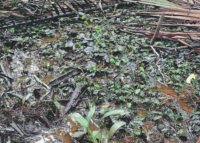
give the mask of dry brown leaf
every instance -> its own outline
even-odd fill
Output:
[[[72,138],[69,133],[68,134],[67,132],[63,134],[62,137],[62,143],[72,143]]]
[[[195,102],[193,101],[189,103],[187,100],[188,99],[184,99],[180,98],[178,101],[179,104],[181,108],[185,111],[189,113],[191,113],[192,110],[195,110]]]
[[[200,143],[200,135],[197,142],[198,143]]]
[[[122,141],[119,143],[138,143],[138,138],[135,138],[131,136],[126,136],[126,138],[125,136],[123,140],[122,138]]]
[[[145,133],[146,133],[150,131],[155,125],[153,122],[144,122],[144,126],[145,130],[144,129]]]
[[[76,120],[75,122],[70,116],[68,119],[68,120],[70,124],[71,129],[71,133],[73,133],[77,132],[80,127],[81,129],[81,127],[77,122],[76,124]]]
[[[47,75],[41,80],[47,84],[55,77],[52,75]]]
[[[55,42],[61,39],[62,37],[62,35],[61,34],[57,32],[55,36],[56,37],[44,38],[43,38],[41,42],[41,46],[46,44],[47,43]]]
[[[159,87],[153,89],[152,91],[160,92],[173,98],[178,99],[178,103],[181,108],[182,109],[187,112],[189,113],[193,110],[195,110],[196,103],[195,100],[188,101],[190,100],[187,99],[191,97],[189,96],[192,95],[194,93],[193,88],[189,87],[186,87],[183,89],[178,90],[180,91],[180,96],[177,96],[177,93],[170,87],[163,85],[159,84],[161,85],[158,85]],[[169,103],[165,101],[166,104]]]
[[[99,130],[99,127],[95,124],[91,122],[89,123],[89,127],[91,131],[95,131]]]
[[[158,87],[157,87],[151,90],[154,92],[160,92],[164,94],[172,97],[177,98],[177,94],[174,90],[174,89],[171,88],[171,87],[159,84]]]
[[[138,109],[137,112],[137,116],[141,117],[145,117],[147,114],[145,110],[143,109]]]
[[[170,137],[172,138],[164,138],[164,143],[179,143],[179,140],[176,138]]]

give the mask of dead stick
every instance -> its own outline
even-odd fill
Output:
[[[150,45],[153,45],[157,37],[161,27],[162,21],[163,23],[164,15],[161,15],[158,22],[157,27],[152,39],[151,40]]]
[[[71,98],[67,105],[67,107],[66,105],[63,113],[64,116],[70,109],[71,109],[73,105],[79,97],[80,97],[83,86],[80,86],[76,87],[76,88],[73,93],[72,92]]]
[[[42,15],[46,1],[47,0],[44,0],[41,11],[40,10],[40,15]]]

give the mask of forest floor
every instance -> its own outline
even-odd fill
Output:
[[[26,27],[12,28],[4,31],[4,38],[0,40],[1,60],[1,65],[0,88],[1,92],[0,99],[0,128],[1,142],[8,142],[10,139],[13,142],[44,142],[44,140],[51,142],[61,142],[65,143],[76,142],[84,143],[95,142],[124,143],[196,143],[200,132],[200,114],[199,110],[200,88],[199,82],[200,68],[200,53],[198,49],[184,47],[180,42],[172,38],[165,36],[157,38],[153,46],[149,46],[152,36],[149,32],[154,33],[159,17],[147,17],[135,14],[135,10],[143,8],[142,4],[132,8],[119,8],[113,12],[113,8],[106,10],[106,14],[95,12],[81,15],[69,18],[60,18],[59,20],[51,21]],[[198,28],[185,27],[163,26],[159,31],[193,32],[197,32]],[[191,38],[186,40],[191,43]],[[167,23],[167,19],[164,19],[164,23]],[[155,26],[145,25],[148,23]],[[150,9],[154,7],[145,7]],[[92,119],[89,124],[90,117]]]

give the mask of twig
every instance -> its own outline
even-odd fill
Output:
[[[187,49],[191,49],[191,47],[187,46],[172,47],[156,46],[152,46],[156,49],[160,49],[165,50],[175,51],[173,50],[177,51],[175,50]],[[137,41],[135,42],[143,48],[151,48],[151,45],[144,46],[139,42]],[[200,44],[192,44],[191,46],[195,49],[196,48],[200,47]]]
[[[152,45],[151,48],[156,55],[158,59],[159,57],[160,59],[160,56],[154,48]]]
[[[80,73],[81,72],[77,69],[71,69],[69,70],[65,73],[61,75],[60,75],[49,82],[49,85],[52,87],[56,86],[61,83],[74,76]]]
[[[33,76],[37,82],[47,89],[50,90],[50,87],[39,79],[36,75],[33,75]]]
[[[65,115],[71,108],[75,106],[75,102],[77,105],[77,100],[79,99],[82,94],[85,93],[87,85],[86,87],[86,85],[84,86],[80,86],[76,87],[76,88],[73,93],[72,92],[71,98],[67,105],[63,111],[63,115]],[[82,91],[84,92],[82,93],[81,94]],[[82,90],[84,89],[84,91]]]
[[[10,123],[10,126],[14,129],[22,136],[26,135],[25,134],[17,125],[15,122],[11,122],[13,123]]]
[[[23,100],[24,97],[22,95],[15,93],[11,92],[7,92],[5,93],[11,96],[15,97],[21,100]]]
[[[43,5],[42,3],[42,8],[40,12],[40,15],[42,15],[46,1],[47,0],[44,0]]]
[[[43,100],[46,96],[50,94],[52,90],[49,90],[46,94],[41,97],[40,100]]]
[[[157,27],[152,39],[151,40],[150,45],[153,45],[157,37],[161,27],[162,21],[163,23],[164,15],[161,15],[159,19],[159,21],[157,25]]]
[[[165,75],[164,77],[164,75],[161,70],[161,69],[160,65],[158,65],[161,60],[160,61],[160,56],[154,48],[152,45],[151,47],[153,51],[156,55],[158,60],[156,63],[156,67],[157,66],[159,71],[162,76],[164,82]]]

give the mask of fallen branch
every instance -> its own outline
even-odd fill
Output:
[[[82,94],[83,96],[83,93],[85,93],[87,86],[86,85],[84,86],[80,86],[76,87],[76,88],[73,93],[72,92],[71,98],[67,105],[65,107],[63,111],[63,115],[66,115],[67,113],[71,108],[76,106],[77,102],[79,99]]]
[[[37,82],[47,89],[50,90],[50,87],[39,79],[36,75],[33,75],[33,76]]]
[[[61,75],[60,75],[54,79],[49,82],[49,85],[52,87],[54,87],[61,83],[74,76],[80,73],[81,72],[77,69],[71,69],[69,70],[65,73]]]
[[[192,46],[195,50],[196,47],[196,49],[200,47],[200,44],[192,44],[191,47],[187,46],[172,47],[157,46],[153,46],[154,48],[164,50],[168,50],[173,51],[185,49],[191,49]],[[144,46],[139,42],[135,42],[143,48],[145,48],[150,49],[151,47],[151,45]]]
[[[164,15],[161,15],[158,22],[157,27],[152,39],[151,40],[150,45],[153,45],[157,37],[161,27],[162,21],[163,23]]]

